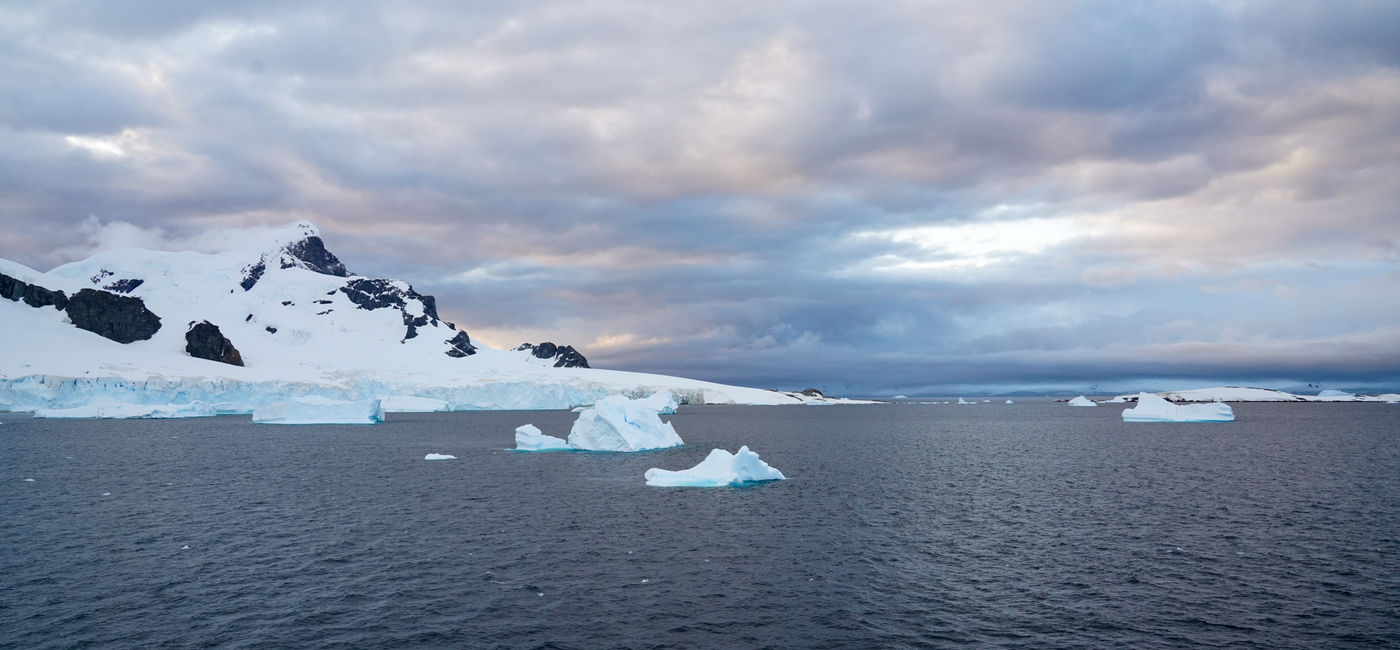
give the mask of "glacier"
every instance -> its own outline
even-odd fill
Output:
[[[376,424],[384,421],[384,413],[377,399],[350,401],[336,400],[315,396],[306,396],[264,405],[257,408],[252,415],[252,422],[263,424]]]
[[[444,400],[413,396],[395,395],[380,399],[381,407],[387,413],[409,413],[450,411],[452,406]]]
[[[42,408],[34,410],[34,417],[43,418],[93,418],[116,419],[154,419],[211,417],[219,414],[215,407],[198,401],[186,404],[149,405],[143,404],[97,403],[67,408]]]
[[[1219,402],[1176,405],[1157,395],[1146,393],[1140,393],[1135,406],[1124,410],[1121,415],[1124,422],[1230,422],[1234,420],[1233,410],[1229,405]]]
[[[671,424],[660,419],[655,403],[644,399],[631,399],[621,396],[609,396],[595,402],[593,406],[582,410],[575,421],[568,437],[568,445],[576,450],[630,452],[681,446],[685,444]]]
[[[544,451],[572,449],[566,440],[556,437],[545,435],[536,427],[531,424],[525,424],[515,429],[516,450],[523,451]]]
[[[732,454],[722,449],[713,449],[703,461],[692,468],[676,471],[653,468],[646,470],[644,477],[648,486],[667,487],[715,487],[734,486],[752,483],[786,479],[780,471],[770,466],[746,446],[742,446],[737,453]]]
[[[1082,395],[1080,395],[1073,399],[1069,400],[1068,405],[1078,407],[1097,407],[1096,403],[1088,399]]]

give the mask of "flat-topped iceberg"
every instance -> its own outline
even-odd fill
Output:
[[[744,445],[734,455],[722,449],[713,449],[704,461],[689,469],[677,471],[652,468],[645,472],[646,484],[650,486],[667,487],[715,487],[734,486],[751,483],[786,479],[783,474],[760,459],[758,455]]]
[[[1086,398],[1086,397],[1082,395],[1068,401],[1068,405],[1078,407],[1097,407],[1096,403]]]
[[[1174,404],[1155,394],[1140,393],[1135,407],[1122,411],[1122,419],[1126,422],[1229,422],[1235,420],[1232,408],[1228,405],[1220,402],[1178,405]]]
[[[378,399],[351,401],[342,401],[316,396],[306,396],[273,403],[255,409],[252,417],[253,423],[274,424],[376,424],[384,421],[384,413]]]
[[[424,460],[429,461],[453,460],[457,458],[452,455],[433,453],[425,454]]]
[[[569,443],[563,439],[542,434],[541,430],[531,424],[525,424],[515,429],[516,450],[525,451],[547,451],[551,450],[570,449]]]
[[[671,424],[660,419],[654,404],[645,400],[633,400],[620,396],[610,396],[599,400],[591,407],[583,409],[574,423],[568,438],[568,445],[574,449],[592,451],[616,451],[629,452],[680,446],[684,443]]]

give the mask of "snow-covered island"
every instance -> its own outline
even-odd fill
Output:
[[[262,407],[306,396],[340,402],[379,400],[384,411],[563,409],[595,403],[610,395],[641,397],[668,391],[675,404],[740,404],[763,405],[853,403],[812,392],[788,393],[658,375],[595,369],[575,347],[548,342],[526,343],[512,349],[494,349],[470,338],[464,329],[439,317],[436,301],[401,280],[358,276],[327,249],[314,225],[302,221],[279,231],[261,245],[214,254],[126,249],[112,250],[44,272],[0,259],[0,410],[35,412],[57,417],[179,417],[252,412]]]

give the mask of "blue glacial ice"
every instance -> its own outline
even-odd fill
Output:
[[[332,399],[316,396],[305,396],[261,406],[254,410],[252,419],[254,423],[271,424],[376,424],[384,421],[384,413],[378,399],[346,401]]]

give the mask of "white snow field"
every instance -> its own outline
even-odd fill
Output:
[[[1082,395],[1068,401],[1068,406],[1081,407],[1097,407],[1096,403]]]
[[[599,400],[593,406],[580,411],[568,437],[568,445],[576,450],[631,452],[680,446],[684,443],[671,424],[661,420],[654,404],[644,399],[633,400],[620,396],[610,396]]]
[[[1122,419],[1126,422],[1230,422],[1235,420],[1232,407],[1221,402],[1199,403],[1180,405],[1174,404],[1159,396],[1147,393],[1140,393],[1135,406],[1122,411]]]
[[[557,437],[545,435],[538,428],[531,424],[525,424],[515,429],[516,450],[523,451],[537,451],[568,450],[572,449],[567,441]]]
[[[680,403],[672,392],[663,390],[637,401],[649,408],[653,408],[658,414],[674,414]]]
[[[344,400],[334,400],[317,396],[306,396],[264,405],[254,410],[252,418],[254,423],[291,425],[296,424],[376,424],[384,421],[384,413],[378,399],[348,401]]]
[[[23,411],[121,405],[168,408],[200,415],[195,402],[214,405],[220,413],[250,413],[261,406],[308,395],[343,401],[385,400],[390,411],[426,406],[406,398],[434,399],[452,410],[565,409],[613,395],[646,396],[668,391],[684,404],[802,404],[811,401],[783,393],[666,376],[585,368],[554,367],[526,351],[495,349],[472,340],[476,353],[456,358],[445,354],[462,331],[437,317],[432,298],[415,293],[406,281],[369,279],[351,272],[345,277],[319,272],[294,252],[320,233],[309,223],[299,222],[270,235],[260,243],[217,254],[123,249],[105,251],[44,273],[7,260],[0,260],[0,273],[71,296],[82,288],[104,288],[124,280],[142,282],[124,292],[139,299],[162,320],[160,329],[149,339],[123,344],[73,326],[63,311],[0,298],[0,410]],[[206,320],[215,325],[240,353],[244,367],[191,357],[185,350],[188,324]],[[370,305],[350,285],[359,281],[396,294],[396,304]],[[125,411],[110,409],[101,417],[125,417]],[[409,331],[406,321],[424,322]],[[250,270],[261,266],[255,282]]]
[[[700,463],[690,469],[675,471],[653,468],[645,472],[644,477],[648,486],[669,487],[715,487],[734,486],[750,483],[786,479],[783,474],[760,459],[758,455],[744,445],[734,455],[722,449],[715,449]]]
[[[456,456],[436,453],[425,454],[424,461],[456,460]]]

